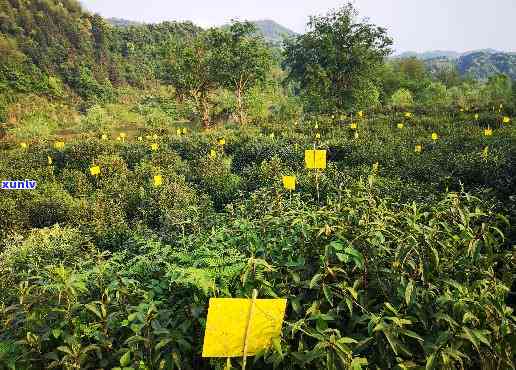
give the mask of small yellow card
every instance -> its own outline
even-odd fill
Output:
[[[20,142],[20,147],[23,149],[27,149],[28,147],[27,143],[23,142],[21,144]]]
[[[432,133],[431,137],[433,141],[434,139],[434,141],[438,140],[439,137],[437,133]]]
[[[90,168],[90,172],[92,176],[96,176],[100,174],[100,167],[98,166],[94,166]]]
[[[326,150],[305,150],[305,160],[306,168],[311,169],[325,169],[327,165],[326,156]]]
[[[209,155],[210,158],[216,158],[217,156],[217,154],[215,150],[213,149],[211,149]]]
[[[155,175],[153,179],[154,183],[154,186],[157,187],[161,186],[163,182],[162,176],[160,175],[156,175],[156,177]]]
[[[484,130],[484,135],[487,136],[492,136],[493,132],[494,131],[490,128],[488,128]]]
[[[417,153],[421,153],[422,151],[422,145],[416,145],[415,148],[415,152]]]
[[[397,125],[398,129],[403,129],[404,128],[404,124],[402,123],[398,123]]]
[[[283,185],[286,190],[294,191],[296,187],[296,176],[283,176]]]
[[[225,138],[219,138],[217,142],[218,142],[218,144],[222,146],[226,144]]]
[[[159,144],[155,143],[151,144],[151,150],[153,151],[157,151],[159,148]]]
[[[62,141],[56,141],[54,144],[54,148],[58,150],[60,150],[64,149],[65,145],[66,144]]]
[[[510,118],[508,117],[504,117],[503,119],[503,123],[508,124],[506,123],[510,123]]]

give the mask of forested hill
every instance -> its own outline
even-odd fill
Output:
[[[499,74],[505,74],[509,76],[513,79],[516,79],[516,53],[512,52],[503,52],[492,49],[484,49],[462,53],[451,51],[432,51],[420,53],[410,52],[402,53],[394,58],[403,58],[414,57],[418,59],[424,60],[428,68],[432,71],[437,71],[443,68],[455,67],[462,76],[470,77],[479,80],[486,80],[490,77]]]
[[[156,77],[159,46],[171,38],[180,37],[197,32],[199,28],[190,23],[165,23],[158,25],[140,25],[122,28],[113,26],[97,15],[93,15],[84,11],[76,0],[0,0],[0,96],[6,97],[12,94],[32,92],[56,96],[71,95],[85,100],[107,98],[112,93],[113,87],[128,84],[142,86]]]
[[[295,35],[296,33],[272,20],[261,20],[259,21],[255,21],[253,22],[266,40],[275,44],[280,44],[285,37],[290,37]]]
[[[283,41],[285,37],[290,37],[296,35],[296,33],[289,29],[272,20],[260,20],[251,22],[257,27],[259,33],[269,42],[275,45],[280,45]],[[129,20],[117,18],[108,18],[107,21],[111,24],[118,27],[125,27],[142,25],[141,23]]]

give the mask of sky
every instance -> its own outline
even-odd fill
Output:
[[[369,18],[370,22],[386,28],[393,39],[395,52],[414,51],[419,52],[433,50],[451,50],[461,52],[479,49],[489,48],[505,51],[516,51],[516,0],[354,0],[353,3],[360,13],[360,18]],[[347,1],[327,0],[193,0],[184,1],[162,0],[80,0],[88,11],[100,14],[105,17],[113,17],[148,23],[167,21],[190,21],[203,27],[216,26],[228,23],[231,19],[248,20],[271,19],[299,33],[303,33],[310,15],[323,15],[328,11],[342,6]]]

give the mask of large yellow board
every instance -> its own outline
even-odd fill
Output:
[[[324,150],[305,150],[305,160],[306,168],[311,169],[325,169],[326,167],[326,151]]]
[[[256,299],[254,304],[253,315],[249,317],[252,299],[210,298],[202,357],[243,357],[246,330],[248,321],[250,325],[248,339],[247,355],[252,356],[264,349],[270,347],[272,339],[280,337],[287,299]]]

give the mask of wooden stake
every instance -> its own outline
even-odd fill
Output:
[[[255,302],[257,298],[258,292],[255,288],[253,291],[251,304],[250,308],[249,313],[245,335],[243,354],[243,361],[242,370],[246,369],[247,358],[247,354],[249,338],[251,324],[251,320],[254,312]]]

